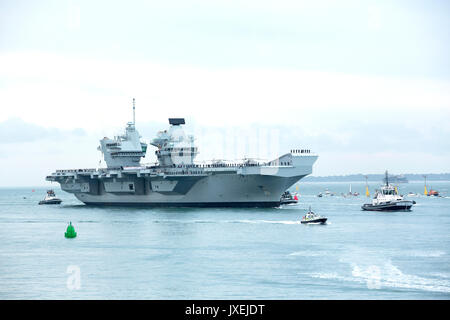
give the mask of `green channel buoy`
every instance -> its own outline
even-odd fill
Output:
[[[67,231],[65,233],[65,237],[68,238],[75,238],[77,234],[75,231],[74,226],[73,228],[71,221],[68,227],[67,226]]]

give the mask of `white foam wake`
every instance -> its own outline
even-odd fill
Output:
[[[369,266],[365,268],[353,264],[352,275],[356,278],[365,281],[367,285],[371,289],[379,289],[383,287],[388,287],[408,289],[450,293],[450,281],[444,279],[426,278],[414,275],[405,274],[397,267],[388,262],[380,267],[375,265]]]
[[[364,283],[368,289],[382,290],[384,288],[396,288],[414,290],[419,290],[435,292],[450,293],[450,281],[447,274],[445,277],[435,278],[427,278],[403,273],[400,269],[388,262],[380,266],[377,265],[361,266],[354,264],[351,265],[352,269],[351,274],[353,276],[345,276],[334,273],[313,273],[309,275],[314,278],[325,279],[332,279],[342,281]]]
[[[237,220],[235,221],[231,221],[229,222],[246,223],[258,224],[263,223],[280,224],[291,225],[300,224],[300,221],[294,220],[283,221],[281,220]]]
[[[412,250],[414,251],[404,251],[403,254],[414,257],[440,257],[446,254],[446,252],[437,250],[433,251],[416,251]]]
[[[289,254],[289,256],[300,256],[309,257],[322,256],[326,254],[322,252],[312,251],[297,251]]]

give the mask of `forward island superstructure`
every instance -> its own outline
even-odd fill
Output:
[[[142,142],[134,121],[128,123],[124,134],[110,139],[105,137],[100,142],[99,149],[102,153],[107,168],[93,169],[81,169],[59,170],[46,177],[47,181],[59,182],[62,190],[73,194],[85,204],[100,205],[118,205],[210,207],[275,207],[280,205],[280,196],[292,185],[307,175],[312,173],[312,167],[318,156],[305,149],[296,149],[268,162],[260,162],[248,160],[237,163],[221,161],[200,164],[193,162],[199,151],[194,144],[194,137],[184,133],[183,126],[186,121],[182,118],[169,118],[169,130],[160,131],[150,144],[156,148],[157,163],[150,165],[140,164],[147,151],[147,144]]]

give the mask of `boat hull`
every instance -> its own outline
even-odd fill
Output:
[[[280,203],[282,205],[292,204],[296,204],[299,202],[296,200],[281,200]]]
[[[208,208],[232,207],[249,208],[264,208],[279,207],[281,202],[273,201],[267,201],[265,202],[85,202],[86,205],[95,206],[105,206],[128,207],[185,207]]]
[[[172,191],[160,191],[156,188],[152,189],[146,188],[139,189],[135,187],[136,193],[132,194],[122,193],[106,192],[101,183],[98,194],[86,193],[74,193],[79,200],[88,205],[121,206],[176,207],[280,207],[280,196],[283,192],[304,176],[286,177],[259,175],[250,175],[244,176],[233,174],[217,174],[197,180],[193,180],[180,177],[175,180],[177,186],[181,186],[185,185],[188,187]],[[152,180],[142,182],[150,187]]]
[[[362,210],[369,211],[410,211],[412,207],[415,203],[414,201],[401,201],[397,202],[392,202],[374,205],[372,204],[365,204],[362,206]]]
[[[39,205],[54,204],[59,204],[63,201],[59,199],[55,199],[53,200],[43,200],[39,202]]]
[[[327,220],[327,218],[319,218],[317,219],[311,220],[305,221],[307,220],[302,220],[301,223],[304,224],[310,224],[308,223],[317,224],[325,224]]]

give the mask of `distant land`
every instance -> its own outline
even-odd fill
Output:
[[[374,181],[379,182],[384,180],[384,174],[352,174],[350,175],[321,176],[307,176],[300,181],[305,182],[341,182],[358,181],[365,182],[365,177],[367,176],[368,181]],[[434,174],[428,173],[430,174],[401,174],[409,181],[424,181],[424,175],[426,176],[427,181],[450,181],[450,173],[446,173]],[[401,176],[395,174],[389,174],[389,179],[392,176]]]

